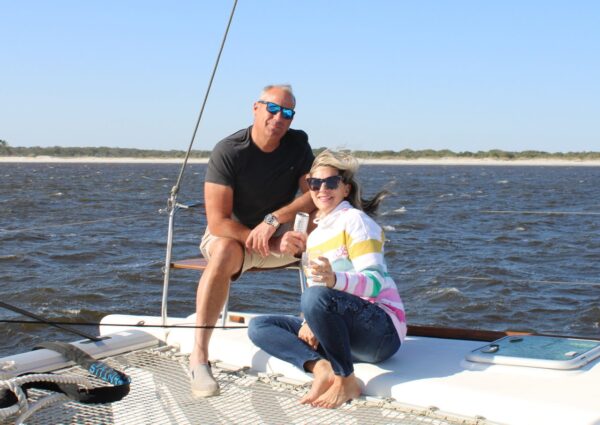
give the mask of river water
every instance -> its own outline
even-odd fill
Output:
[[[359,172],[367,196],[384,187],[394,193],[385,200],[378,220],[386,232],[386,260],[405,302],[409,323],[502,330],[508,329],[600,337],[600,167],[364,165]],[[168,216],[161,214],[180,166],[172,164],[88,164],[0,163],[0,300],[50,319],[69,321],[98,321],[108,313],[159,315]],[[299,287],[295,271],[244,276],[233,285],[230,301],[231,310],[296,313],[298,309]],[[43,326],[0,322],[0,356],[26,350],[43,340],[71,340],[80,338]],[[201,209],[180,211],[176,220],[174,258],[198,256],[198,243],[206,223]],[[185,317],[193,312],[197,272],[175,271],[172,276],[168,314]],[[201,201],[205,164],[193,164],[187,170],[179,200],[183,202]],[[19,314],[0,309],[2,320],[23,320]],[[80,328],[93,333],[96,329]]]

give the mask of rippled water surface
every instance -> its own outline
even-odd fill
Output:
[[[359,173],[367,195],[383,187],[394,193],[385,202],[378,220],[386,231],[386,259],[406,305],[409,323],[504,330],[511,329],[600,337],[600,167],[568,167],[364,165]],[[180,166],[165,164],[10,164],[0,164],[0,300],[47,318],[69,321],[96,321],[110,313],[159,315],[167,224],[167,216],[161,213]],[[243,276],[231,289],[231,310],[297,312],[299,289],[295,272]],[[41,340],[74,340],[73,336],[42,326],[0,323],[0,356],[28,349]],[[174,257],[179,258],[196,256],[205,221],[201,210],[179,212],[176,221]],[[172,276],[169,315],[184,316],[193,313],[197,273],[177,270]],[[179,200],[183,202],[201,200],[205,165],[189,166]],[[17,321],[23,316],[0,309],[0,319]]]

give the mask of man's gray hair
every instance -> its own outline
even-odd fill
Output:
[[[288,93],[292,98],[295,106],[296,102],[296,99],[292,89],[292,86],[289,84],[277,84],[275,85],[268,85],[264,87],[260,95],[260,99],[262,99],[265,94],[272,89],[276,88]]]

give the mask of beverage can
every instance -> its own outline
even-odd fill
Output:
[[[295,217],[294,225],[293,230],[296,231],[300,232],[307,233],[308,224],[309,218],[309,214],[308,214],[304,212],[298,212]]]

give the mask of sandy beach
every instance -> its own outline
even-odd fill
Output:
[[[358,159],[363,164],[415,165],[467,165],[512,166],[600,166],[600,160],[585,160],[532,159],[514,160],[480,159],[466,158],[449,158],[431,159],[424,158],[407,160],[399,159]],[[9,163],[157,163],[168,163],[179,164],[184,160],[180,158],[125,158],[81,157],[56,157],[48,156],[26,157],[0,157],[0,162]],[[202,164],[208,162],[208,158],[195,158],[189,160],[188,163]]]
[[[171,163],[178,164],[183,162],[183,158],[153,158],[103,157],[61,157],[47,156],[25,157],[20,157],[16,156],[12,157],[4,157],[0,156],[0,162],[15,163],[158,163]],[[209,158],[195,158],[188,160],[188,163],[207,163]]]

